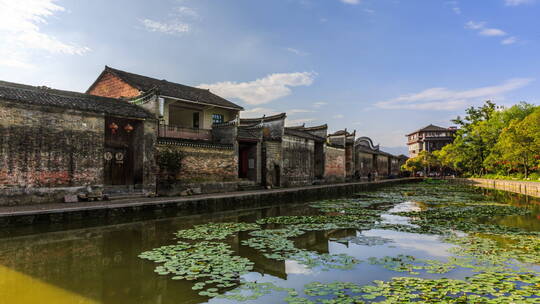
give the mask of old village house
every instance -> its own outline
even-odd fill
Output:
[[[140,107],[120,100],[74,92],[57,90],[45,87],[37,87],[0,81],[0,205],[19,205],[60,201],[65,194],[74,193],[89,186],[99,186],[108,189],[120,188],[131,191],[146,192],[155,190],[154,161],[154,148],[156,141],[157,121],[151,113]]]
[[[286,126],[287,113],[253,118],[239,118],[242,107],[207,90],[118,70],[106,66],[85,94],[4,82],[0,82],[0,204],[36,203],[58,201],[67,193],[75,193],[90,186],[97,186],[109,193],[142,195],[155,191],[162,195],[175,195],[235,191],[245,189],[274,188],[395,177],[400,175],[400,167],[407,158],[383,152],[367,137],[356,138],[356,133],[343,130],[328,134],[328,126]],[[179,169],[172,174],[155,163],[170,153],[178,154]]]
[[[158,151],[164,149],[173,149],[181,153],[183,157],[180,171],[177,177],[178,181],[184,184],[177,192],[197,184],[203,187],[202,192],[215,191],[236,190],[239,174],[246,171],[243,167],[239,169],[239,163],[238,158],[245,155],[244,148],[239,142],[236,122],[242,107],[216,95],[208,90],[197,88],[114,69],[106,66],[103,71],[87,91],[90,94],[124,99],[150,111],[159,122],[158,129]],[[240,174],[241,178],[257,179],[246,174]],[[219,184],[219,187],[232,187],[221,189],[208,189]]]

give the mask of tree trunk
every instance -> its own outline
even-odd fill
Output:
[[[529,178],[528,177],[528,171],[527,160],[529,159],[525,158],[524,159],[524,167],[525,179]]]

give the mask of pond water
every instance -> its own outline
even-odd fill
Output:
[[[540,303],[540,200],[506,193],[432,182],[393,186],[370,192],[363,192],[348,198],[298,204],[287,204],[206,214],[192,214],[171,218],[159,218],[113,224],[93,222],[71,227],[41,226],[41,233],[20,229],[11,230],[0,238],[0,303],[228,303],[384,303],[501,303]]]

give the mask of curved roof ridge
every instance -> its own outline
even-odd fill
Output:
[[[240,118],[241,122],[264,122],[282,119],[286,118],[286,113],[279,113],[281,114],[277,114],[270,116],[263,115],[262,117],[256,118]]]

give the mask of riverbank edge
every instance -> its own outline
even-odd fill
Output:
[[[297,203],[325,199],[337,198],[368,190],[372,190],[391,185],[421,181],[423,178],[401,178],[381,181],[348,183],[279,189],[247,191],[171,198],[149,198],[108,202],[92,202],[84,203],[45,205],[36,205],[33,210],[31,206],[4,208],[0,209],[0,227],[25,226],[47,223],[64,223],[89,219],[97,219],[121,217],[131,217],[141,215],[175,216],[187,211],[199,210],[207,212],[213,212],[252,206],[259,207],[270,206],[279,202]]]
[[[472,178],[458,178],[450,180],[457,183],[462,184],[491,189],[499,190],[521,194],[530,196],[540,198],[540,182],[515,181],[507,180],[492,179]]]

